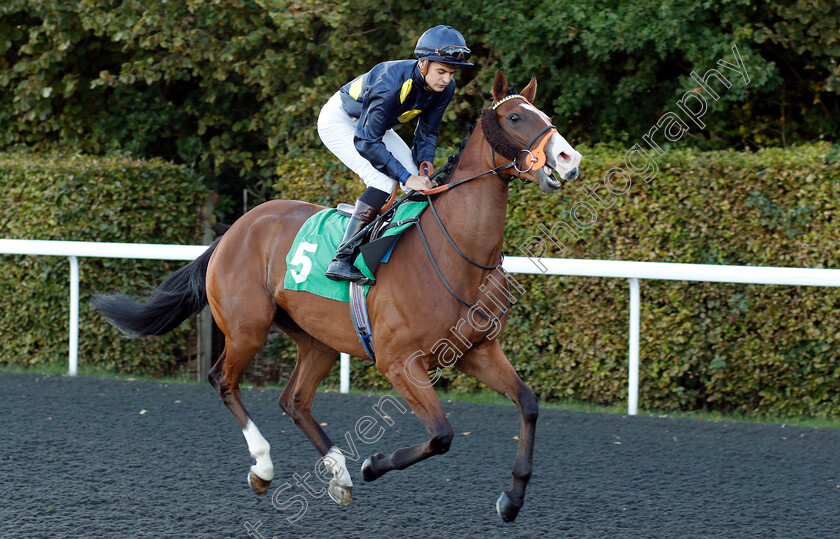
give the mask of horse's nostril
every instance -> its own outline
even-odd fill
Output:
[[[570,161],[571,157],[565,152],[561,152],[559,155],[559,157],[562,162],[566,162]]]

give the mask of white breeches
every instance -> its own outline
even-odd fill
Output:
[[[330,151],[345,165],[358,175],[368,187],[372,187],[388,193],[392,192],[395,181],[379,171],[366,159],[358,153],[353,142],[356,126],[358,119],[350,117],[342,108],[340,93],[336,92],[322,108],[318,117],[317,126],[320,138]],[[389,129],[383,137],[383,141],[391,154],[413,175],[418,175],[418,167],[413,161],[411,150],[395,131]]]

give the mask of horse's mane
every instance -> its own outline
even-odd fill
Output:
[[[433,177],[438,184],[442,185],[448,183],[458,164],[475,126],[471,124],[467,124],[467,134],[465,138],[459,142],[453,144],[457,148],[457,152],[448,158],[447,162],[439,169],[435,173]]]

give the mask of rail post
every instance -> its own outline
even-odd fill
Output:
[[[71,377],[77,375],[78,365],[78,337],[79,315],[79,265],[77,256],[69,256],[70,268],[70,317],[69,340],[69,369],[68,373]]]
[[[340,393],[349,393],[350,381],[350,358],[349,354],[345,353],[340,353]]]
[[[639,384],[639,351],[640,329],[640,290],[638,278],[630,278],[630,319],[629,352],[628,395],[628,415],[637,415],[638,404]]]

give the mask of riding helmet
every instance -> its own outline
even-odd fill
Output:
[[[440,25],[429,29],[420,36],[415,48],[415,56],[421,60],[428,60],[452,66],[461,67],[474,65],[468,61],[471,51],[467,46],[464,38],[461,33],[449,26]]]

